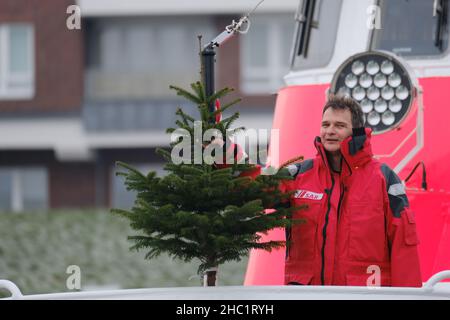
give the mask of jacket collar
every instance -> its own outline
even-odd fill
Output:
[[[341,148],[340,148],[343,158],[342,170],[345,171],[349,170],[351,175],[352,170],[364,165],[370,161],[373,155],[370,141],[372,129],[368,128],[357,128],[353,130],[353,134],[341,142]],[[314,144],[323,163],[327,169],[330,169],[328,162],[326,158],[326,153],[322,143],[320,137],[316,137]]]

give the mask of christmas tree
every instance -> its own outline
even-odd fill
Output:
[[[148,250],[145,258],[150,259],[164,252],[175,258],[188,262],[194,258],[201,260],[198,271],[204,278],[207,285],[215,285],[217,267],[228,261],[238,261],[252,249],[270,250],[285,246],[285,241],[275,241],[261,242],[261,235],[274,228],[287,227],[296,222],[291,217],[292,211],[301,209],[275,205],[289,202],[290,193],[283,194],[278,187],[282,179],[292,179],[286,169],[287,163],[270,175],[264,174],[253,177],[260,167],[251,163],[244,157],[236,161],[234,152],[225,153],[230,144],[228,140],[225,144],[214,143],[245,128],[231,129],[231,125],[240,116],[237,112],[222,121],[218,116],[240,100],[234,101],[214,111],[210,110],[209,106],[233,90],[226,88],[210,96],[206,96],[204,88],[200,82],[191,84],[192,92],[172,86],[176,93],[198,106],[200,117],[199,121],[179,108],[176,113],[180,117],[176,122],[177,128],[167,128],[167,134],[180,134],[170,145],[170,151],[157,148],[157,153],[164,157],[167,174],[163,177],[156,176],[156,172],[143,173],[123,162],[117,162],[118,167],[126,170],[116,173],[125,177],[126,190],[134,190],[137,195],[133,206],[130,210],[112,209],[114,213],[129,219],[132,228],[141,234],[127,237],[135,243],[130,250]],[[203,136],[196,137],[196,127],[203,132],[213,131],[216,135],[207,139]],[[180,148],[180,144],[189,147]]]

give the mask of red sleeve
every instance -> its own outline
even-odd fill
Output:
[[[225,168],[231,166],[225,162],[229,157],[233,157],[234,164],[235,163],[237,163],[242,160],[243,157],[247,157],[247,156],[241,146],[237,144],[235,144],[230,141],[229,140],[229,144],[225,144],[224,146],[225,152],[223,160],[223,164],[216,164],[217,169],[218,168]],[[261,174],[262,167],[259,165],[255,165],[255,168],[252,170],[245,171],[239,174],[239,177],[243,177],[248,176],[254,179],[259,175]]]
[[[242,172],[239,176],[241,177],[248,176],[254,179],[261,174],[261,167],[260,165],[256,165],[254,170],[250,170]]]
[[[391,286],[408,287],[422,287],[422,280],[417,246],[419,242],[417,234],[415,221],[413,212],[408,207],[404,207],[398,218],[394,215],[389,207],[388,216],[388,238],[390,246],[391,268]]]

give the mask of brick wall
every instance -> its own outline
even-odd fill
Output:
[[[87,208],[96,206],[96,174],[94,164],[90,163],[51,163],[49,170],[49,177],[50,199],[49,208]]]
[[[83,57],[82,30],[69,30],[66,26],[66,21],[69,16],[66,12],[68,6],[74,4],[76,0],[0,0],[0,23],[17,22],[25,22],[34,24],[35,46],[35,97],[31,100],[0,100],[0,113],[25,113],[66,112],[78,112],[81,108],[83,92]]]

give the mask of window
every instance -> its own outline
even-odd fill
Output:
[[[31,99],[34,94],[34,48],[33,29],[30,24],[0,24],[0,99]]]
[[[304,0],[300,2],[299,10],[297,13],[297,28],[295,38],[295,44],[293,50],[292,70],[300,70],[323,67],[327,65],[333,55],[337,33],[338,26],[341,9],[342,0]]]
[[[125,178],[121,176],[116,176],[117,170],[122,171],[124,169],[118,169],[115,167],[111,170],[112,174],[111,180],[112,182],[112,207],[115,208],[125,209],[129,209],[133,206],[136,195],[136,193],[131,191],[126,190],[125,182]],[[158,177],[162,177],[168,173],[163,169],[164,164],[160,163],[154,163],[152,164],[131,164],[134,168],[138,169],[142,173],[146,174],[150,171],[156,171]]]
[[[0,211],[12,211],[17,212],[31,210],[40,210],[47,209],[48,205],[48,174],[46,168],[0,168]]]
[[[289,14],[278,15],[273,15],[269,16],[261,15],[256,15],[251,18],[251,25],[248,33],[244,36],[240,38],[241,44],[241,90],[248,94],[274,93],[283,85],[283,78],[289,69],[289,54],[292,43],[292,39],[294,30],[294,16]]]
[[[126,99],[145,100],[151,98],[160,98],[175,97],[174,92],[168,88],[172,84],[184,87],[199,79],[200,59],[198,54],[199,48],[197,35],[203,35],[203,45],[214,38],[215,32],[213,21],[205,18],[187,17],[153,17],[144,19],[136,18],[117,18],[103,19],[88,22],[86,45],[87,69],[86,93],[89,100],[103,101],[117,99]]]
[[[450,11],[449,0],[398,0],[396,1],[381,1],[381,29],[375,29],[373,34],[372,45],[373,49],[386,50],[402,56],[420,56],[441,55],[448,49],[449,33],[448,19]]]

